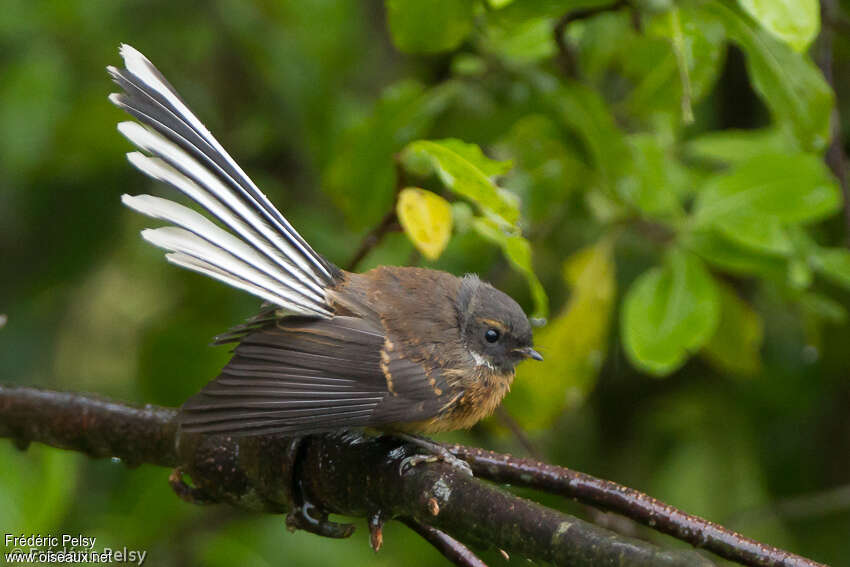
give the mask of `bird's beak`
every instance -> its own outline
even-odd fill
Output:
[[[525,347],[523,348],[515,349],[515,351],[521,354],[527,358],[531,358],[538,361],[542,361],[544,360],[542,355],[531,347]]]

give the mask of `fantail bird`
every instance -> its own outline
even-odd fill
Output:
[[[217,377],[183,405],[179,419],[183,431],[237,435],[279,434],[293,436],[361,426],[413,434],[468,428],[494,411],[513,381],[515,365],[526,358],[543,359],[532,346],[531,324],[519,305],[507,295],[470,274],[460,278],[442,271],[409,267],[380,267],[361,274],[344,271],[316,253],[255,185],[192,112],[158,70],[136,49],[124,44],[120,49],[126,68],[108,67],[108,72],[124,92],[110,95],[110,100],[141,122],[120,122],[118,130],[143,152],[128,152],[129,161],[148,176],[166,182],[185,194],[220,223],[176,202],[149,195],[122,195],[122,202],[137,211],[175,225],[141,231],[145,240],[168,251],[167,260],[246,291],[266,301],[260,314],[216,339],[217,344],[237,343],[232,359]]]

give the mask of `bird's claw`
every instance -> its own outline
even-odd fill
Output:
[[[294,506],[286,517],[286,526],[290,531],[303,530],[325,537],[341,539],[351,536],[354,531],[355,526],[351,524],[334,522],[328,520],[328,514],[308,501],[304,501],[299,505]]]
[[[403,475],[416,466],[423,463],[430,463],[442,461],[448,464],[462,473],[470,477],[474,476],[470,465],[464,460],[459,458],[447,451],[436,454],[415,454],[402,459],[399,468],[399,475]]]
[[[354,525],[346,523],[339,523],[328,520],[328,512],[321,507],[315,504],[308,498],[298,473],[293,475],[293,483],[291,495],[292,499],[292,507],[285,520],[287,528],[291,531],[302,530],[325,537],[342,539],[351,536],[355,529]],[[289,461],[296,471],[300,469],[296,464],[303,446],[303,439],[299,438],[291,441],[287,451],[289,455]]]
[[[181,467],[177,467],[172,472],[169,477],[168,481],[172,489],[179,498],[189,503],[198,505],[209,504],[215,502],[203,490],[195,486],[191,486],[187,484],[184,478],[184,472]]]

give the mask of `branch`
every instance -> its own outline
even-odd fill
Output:
[[[441,462],[412,467],[401,475],[400,462],[411,454],[411,447],[390,436],[372,437],[349,433],[307,437],[301,442],[289,439],[261,437],[237,438],[180,434],[175,426],[176,410],[147,406],[141,409],[93,397],[18,387],[0,386],[0,436],[11,438],[21,448],[34,441],[99,457],[118,457],[132,465],[144,462],[178,468],[171,481],[181,486],[183,473],[190,475],[195,486],[182,495],[192,501],[227,503],[248,510],[282,514],[303,503],[303,516],[290,514],[287,524],[335,535],[349,535],[344,526],[327,521],[327,512],[367,518],[403,518],[435,529],[455,540],[482,547],[493,547],[537,561],[570,566],[612,565],[677,567],[713,565],[710,561],[693,551],[670,551],[642,541],[624,537],[474,479]]]
[[[576,57],[565,38],[566,29],[573,22],[589,18],[602,13],[617,11],[624,7],[630,7],[630,2],[626,0],[619,0],[607,5],[599,6],[566,12],[557,22],[553,29],[554,38],[559,54],[559,63],[565,75],[570,78],[577,79],[579,75],[579,71]],[[633,7],[631,11],[633,27],[640,31],[641,23],[637,10]]]
[[[174,421],[176,410],[149,405],[138,408],[88,395],[0,385],[0,436],[12,439],[19,448],[24,449],[33,441],[59,448],[73,450],[97,458],[118,457],[129,466],[145,463],[168,467],[177,466],[178,460],[174,441],[177,431]]]
[[[396,178],[393,202],[389,210],[380,222],[365,235],[353,257],[346,266],[346,271],[354,271],[362,260],[376,247],[380,244],[384,237],[389,233],[401,230],[396,211],[399,194],[404,187],[404,171],[398,155],[394,156],[395,172],[395,178]]]
[[[621,514],[637,522],[743,565],[794,567],[825,567],[819,563],[777,548],[758,542],[705,519],[688,514],[636,490],[605,480],[565,468],[460,445],[446,447],[451,452],[468,463],[478,477],[509,484],[529,487],[571,498],[583,503]]]
[[[421,536],[430,543],[451,561],[460,567],[487,567],[486,564],[475,555],[465,546],[450,536],[441,531],[411,519],[401,518],[402,522]]]
[[[21,448],[35,441],[100,457],[118,457],[129,464],[148,463],[178,467],[171,480],[180,496],[192,502],[223,502],[254,511],[285,513],[300,504],[308,504],[313,514],[290,516],[289,524],[338,537],[350,535],[350,528],[327,521],[326,511],[352,516],[379,518],[377,532],[382,518],[401,518],[409,525],[422,524],[421,532],[445,553],[465,554],[459,540],[561,565],[627,564],[632,565],[711,565],[708,560],[693,552],[664,551],[648,543],[620,536],[463,475],[444,462],[415,467],[400,475],[399,465],[410,453],[411,447],[390,436],[371,437],[350,433],[308,437],[302,441],[277,438],[240,438],[180,435],[174,423],[176,410],[149,406],[139,409],[93,397],[25,388],[0,386],[0,436],[11,438]],[[821,564],[746,538],[701,518],[691,516],[635,490],[568,469],[454,444],[449,450],[469,463],[478,477],[543,490],[624,515],[664,533],[745,565],[815,567]],[[191,476],[195,486],[189,488],[182,480],[183,471]],[[471,552],[465,558],[474,565]]]
[[[350,271],[354,271],[362,260],[376,247],[380,244],[383,239],[388,233],[398,231],[400,228],[397,218],[394,201],[391,209],[378,224],[365,235],[353,257],[346,266],[346,270]]]

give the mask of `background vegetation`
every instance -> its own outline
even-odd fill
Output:
[[[523,445],[499,417],[467,433],[443,437],[520,454],[535,450],[546,460],[622,482],[757,538],[834,565],[850,565],[850,382],[848,376],[850,257],[841,186],[825,164],[834,109],[845,119],[832,127],[850,132],[850,27],[835,3],[825,1],[824,26],[816,0],[636,0],[616,3],[599,0],[280,1],[152,2],[126,1],[33,2],[6,0],[0,20],[0,308],[0,379],[6,382],[99,393],[129,401],[176,406],[218,373],[229,352],[206,346],[212,336],[254,313],[255,299],[169,265],[137,236],[147,221],[119,206],[120,193],[169,192],[133,171],[123,157],[130,148],[113,127],[126,117],[107,102],[106,64],[119,64],[117,45],[130,42],[157,64],[226,147],[314,247],[342,266],[349,264],[363,236],[393,210],[397,188],[410,186],[397,203],[405,232],[389,233],[359,266],[410,264],[481,274],[549,323],[535,334],[547,362],[523,365],[505,407],[531,440]],[[100,546],[147,548],[153,565],[434,564],[443,559],[404,527],[387,526],[384,551],[373,557],[363,527],[352,540],[331,542],[285,531],[282,519],[188,506],[173,496],[161,469],[90,461],[82,456],[34,446],[25,453],[0,443],[0,532],[97,535]]]

